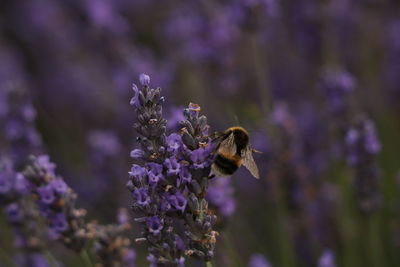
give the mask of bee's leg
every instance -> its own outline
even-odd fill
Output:
[[[215,174],[211,174],[208,178],[209,179],[211,179],[215,177]]]
[[[251,148],[252,152],[260,154],[264,153],[263,152],[252,148],[252,150]]]
[[[211,138],[211,139],[213,142],[217,140],[225,134],[222,132],[215,132],[211,134],[207,135],[209,136],[204,136],[207,138]]]

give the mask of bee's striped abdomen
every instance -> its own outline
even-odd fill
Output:
[[[219,154],[218,154],[214,162],[215,166],[218,168],[219,172],[220,172],[226,175],[230,175],[232,174],[238,169],[239,165],[235,160],[227,158]]]

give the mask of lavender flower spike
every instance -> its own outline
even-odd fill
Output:
[[[183,127],[179,132],[166,136],[167,121],[162,117],[162,106],[164,99],[160,94],[161,88],[154,89],[150,88],[150,77],[144,74],[140,76],[141,89],[134,85],[134,96],[131,101],[131,105],[136,109],[136,122],[133,126],[140,136],[136,139],[141,146],[132,151],[131,155],[136,161],[129,173],[130,178],[127,184],[128,189],[132,192],[134,201],[133,206],[136,215],[141,216],[135,220],[143,225],[142,237],[136,240],[146,242],[149,253],[148,259],[152,266],[184,266],[185,257],[195,257],[204,261],[209,261],[213,257],[216,240],[217,232],[212,230],[216,220],[216,216],[210,214],[205,196],[208,188],[208,179],[213,158],[213,147],[207,133],[208,128],[206,116],[200,116],[200,106],[191,103],[184,111],[185,120],[181,123]]]
[[[92,248],[95,255],[99,258],[101,263],[95,265],[101,267],[113,266],[136,267],[135,261],[136,255],[135,251],[131,247],[131,242],[125,235],[131,228],[126,209],[120,209],[118,215],[118,223],[103,225],[98,224],[94,222],[88,224],[89,232],[93,234],[95,242]]]
[[[380,170],[377,163],[377,154],[379,153],[381,146],[374,123],[370,120],[361,116],[347,132],[345,137],[345,141],[347,152],[347,160],[349,165],[353,168],[354,174],[354,185],[360,210],[365,214],[369,214],[380,208],[382,204],[382,198],[380,192],[380,178],[381,180]]]
[[[86,211],[75,207],[75,203],[77,196],[75,192],[68,186],[61,177],[56,176],[55,171],[55,164],[50,161],[48,155],[44,155],[36,157],[31,156],[31,162],[25,169],[23,173],[24,177],[28,183],[32,194],[38,196],[36,201],[40,209],[41,215],[45,218],[46,222],[49,226],[49,234],[55,239],[59,240],[68,247],[77,251],[81,251],[87,240],[87,233],[84,218]]]
[[[46,267],[51,265],[44,256],[45,244],[42,240],[44,236],[40,229],[41,217],[37,208],[33,203],[28,188],[28,184],[23,175],[14,171],[11,161],[0,158],[0,211],[2,209],[8,223],[11,227],[14,233],[16,239],[15,246],[19,249],[15,259],[15,264],[19,266]]]

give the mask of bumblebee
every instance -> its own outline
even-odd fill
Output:
[[[259,179],[259,171],[257,166],[253,158],[253,152],[260,152],[251,148],[249,141],[249,134],[244,128],[240,127],[230,127],[225,132],[216,134],[216,139],[220,141],[216,149],[216,156],[211,168],[212,168],[212,173],[216,176],[227,176],[232,175],[242,164],[246,167],[255,178]]]

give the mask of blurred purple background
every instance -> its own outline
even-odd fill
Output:
[[[125,185],[132,160],[129,155],[136,144],[133,128],[134,118],[129,102],[132,95],[131,88],[141,72],[150,75],[152,85],[161,87],[166,100],[164,113],[168,121],[169,133],[179,128],[183,107],[192,102],[199,104],[207,117],[212,131],[222,131],[231,126],[240,125],[249,130],[252,146],[264,153],[254,155],[261,172],[261,180],[254,180],[243,167],[231,178],[214,181],[208,196],[211,206],[220,216],[220,234],[216,251],[215,266],[400,266],[400,222],[398,181],[400,140],[400,2],[392,0],[336,0],[326,1],[250,0],[216,1],[194,0],[185,1],[71,0],[62,1],[32,0],[28,1],[2,1],[0,9],[0,155],[9,157],[20,171],[30,154],[48,153],[57,164],[58,171],[78,194],[78,205],[88,210],[88,217],[104,223],[113,223],[119,207],[129,207],[130,194]],[[0,216],[0,236],[8,236],[0,242],[2,254],[16,253],[11,241],[12,235]],[[69,252],[57,246],[55,254],[65,266],[78,266]],[[147,265],[145,249],[136,245],[138,267]],[[134,227],[131,239],[135,238],[140,230]],[[188,262],[188,266],[196,266],[197,262]]]

